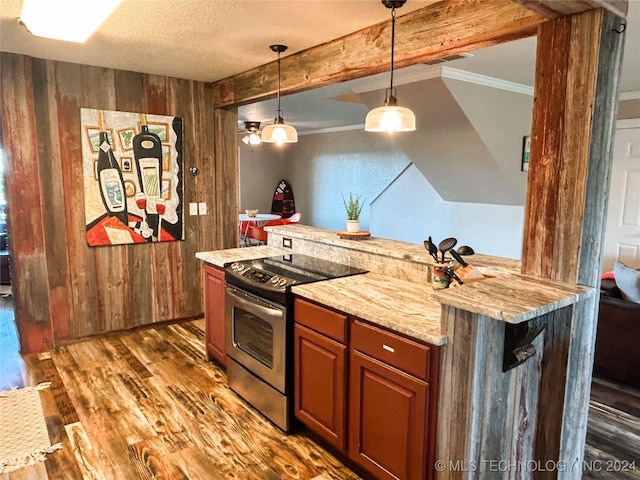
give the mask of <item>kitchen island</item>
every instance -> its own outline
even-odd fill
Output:
[[[450,469],[451,464],[463,468],[490,460],[518,466],[533,458],[536,418],[538,410],[539,370],[544,359],[543,336],[535,334],[554,321],[555,314],[594,297],[594,289],[520,275],[520,261],[477,254],[469,257],[467,261],[487,276],[485,280],[439,291],[433,290],[427,273],[433,260],[423,246],[373,237],[362,241],[342,240],[335,231],[299,225],[269,226],[268,254],[300,253],[366,269],[367,274],[291,287],[297,297],[353,316],[390,331],[439,347],[438,398],[437,425],[434,460],[444,460],[446,468],[436,472],[433,465],[427,465],[428,478],[457,478],[459,473]],[[207,262],[215,261],[216,251],[197,255]],[[508,366],[504,360],[510,351],[517,361]],[[233,261],[228,250],[219,252],[227,261]],[[267,251],[256,251],[255,255],[263,255]]]

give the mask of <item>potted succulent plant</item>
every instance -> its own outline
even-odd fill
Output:
[[[342,197],[347,216],[347,232],[354,233],[360,231],[360,222],[359,218],[365,201],[361,200],[361,195],[354,195],[350,192],[348,200],[343,196]]]

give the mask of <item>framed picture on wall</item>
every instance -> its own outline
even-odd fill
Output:
[[[523,145],[521,163],[521,171],[525,172],[529,171],[529,163],[530,151],[531,137],[526,135],[523,139]]]

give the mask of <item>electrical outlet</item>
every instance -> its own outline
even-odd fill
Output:
[[[206,215],[207,213],[207,207],[206,202],[200,202],[198,205],[198,209],[199,215]]]
[[[291,249],[292,247],[292,240],[291,238],[283,237],[283,248],[287,248]]]
[[[198,204],[194,202],[190,202],[192,203],[189,203],[189,213],[191,216],[198,215]]]

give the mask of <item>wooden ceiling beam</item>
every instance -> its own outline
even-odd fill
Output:
[[[597,8],[602,8],[611,12],[617,16],[624,19],[626,18],[628,9],[628,0],[565,0],[561,1],[555,0],[511,0],[520,4],[526,8],[548,19],[554,19],[559,17],[578,13]]]
[[[545,17],[517,3],[500,0],[450,0],[437,3],[396,18],[394,67],[400,68],[513,40],[535,35],[539,24],[546,21]],[[281,63],[281,93],[288,94],[388,71],[390,67],[391,20],[358,31],[340,38],[282,58]],[[239,106],[275,96],[277,87],[277,65],[275,61],[219,81],[212,84],[215,107]]]

